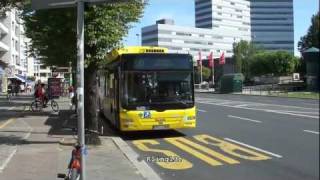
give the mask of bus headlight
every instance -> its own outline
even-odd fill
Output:
[[[122,119],[124,124],[127,125],[132,125],[133,124],[133,120],[131,119]]]
[[[185,116],[184,119],[185,121],[194,120],[195,120],[195,116]]]

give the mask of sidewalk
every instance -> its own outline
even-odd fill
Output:
[[[8,117],[8,119],[12,118],[13,120],[0,129],[0,169],[0,180],[49,180],[56,179],[58,173],[66,173],[66,169],[71,155],[72,146],[66,146],[59,143],[63,138],[68,140],[76,138],[72,132],[62,128],[65,126],[69,127],[76,125],[76,120],[69,108],[67,99],[59,99],[60,113],[58,114],[47,112],[39,114],[27,112],[13,112],[12,117]],[[143,178],[134,165],[128,160],[126,156],[118,147],[114,142],[112,136],[101,136],[102,145],[98,146],[88,146],[88,154],[86,158],[86,174],[88,180],[142,180]],[[21,113],[18,117],[16,113]],[[1,110],[0,117],[2,112]]]

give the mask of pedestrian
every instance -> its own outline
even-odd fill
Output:
[[[74,105],[73,101],[74,95],[74,89],[72,85],[70,85],[68,89],[70,101],[70,109],[72,109]]]
[[[14,88],[15,96],[18,96],[20,90],[20,86],[17,81],[14,85]]]
[[[23,93],[25,92],[25,86],[22,82],[20,85],[20,92]]]
[[[27,84],[26,89],[27,92],[30,93],[31,93],[31,85],[29,84]]]
[[[10,81],[8,85],[7,92],[9,94],[12,96],[14,95],[14,87],[11,81]]]

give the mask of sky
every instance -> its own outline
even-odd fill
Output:
[[[145,9],[143,16],[138,23],[133,23],[132,27],[129,31],[128,36],[124,38],[123,42],[125,46],[130,46],[139,45],[141,37],[140,38],[141,28],[150,25],[155,24],[156,20],[164,18],[169,18],[174,20],[176,25],[183,26],[195,26],[195,20],[194,0],[148,0],[148,4]],[[300,37],[306,34],[308,29],[311,24],[311,19],[312,15],[316,13],[319,9],[319,0],[294,0],[294,30],[295,56],[301,56],[297,49],[297,44],[300,39]]]

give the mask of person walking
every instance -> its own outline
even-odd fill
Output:
[[[73,101],[74,95],[74,89],[72,85],[70,85],[68,89],[70,101],[70,107],[71,111],[74,105]]]

